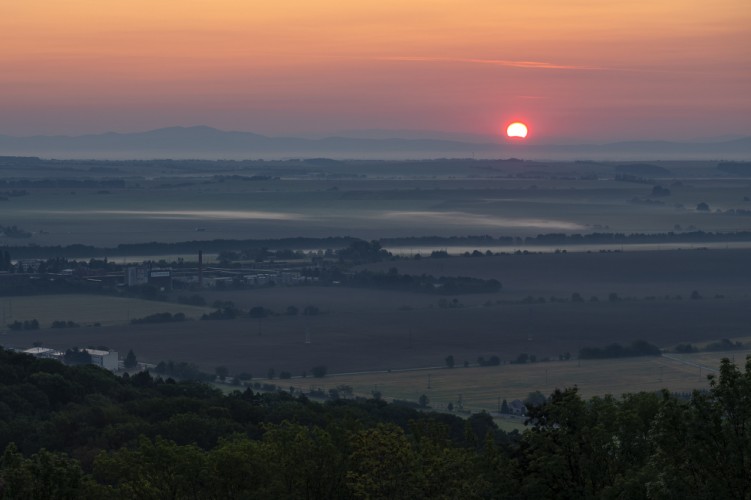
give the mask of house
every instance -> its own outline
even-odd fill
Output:
[[[517,399],[512,401],[508,404],[509,410],[512,415],[522,416],[526,416],[526,406],[521,400]]]

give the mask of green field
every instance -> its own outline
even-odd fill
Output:
[[[71,295],[53,295],[0,297],[0,316],[3,320],[0,331],[7,329],[7,323],[36,319],[42,328],[48,328],[53,321],[72,321],[83,326],[91,326],[97,323],[102,326],[107,326],[128,324],[131,320],[162,312],[183,313],[186,317],[195,319],[211,309],[199,307],[129,298],[95,295],[69,294]]]
[[[722,357],[740,359],[751,354],[751,350],[718,353],[704,353],[681,356],[682,362],[662,357],[647,357],[598,360],[568,361],[527,364],[507,364],[496,367],[462,367],[328,376],[322,379],[292,379],[289,384],[306,390],[310,387],[318,387],[327,390],[343,385],[351,386],[356,395],[370,397],[374,391],[379,391],[383,398],[416,401],[424,394],[429,397],[431,408],[444,411],[450,401],[456,406],[461,396],[465,410],[497,412],[502,400],[525,399],[530,392],[539,391],[548,396],[554,389],[576,386],[584,397],[611,395],[666,389],[672,392],[686,392],[710,387],[706,375],[715,373]],[[285,381],[279,381],[281,387]]]

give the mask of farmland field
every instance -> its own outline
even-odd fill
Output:
[[[104,296],[0,297],[3,327],[12,321],[38,318],[41,330],[4,332],[1,344],[27,346],[34,342],[63,349],[76,345],[105,345],[124,353],[133,348],[142,362],[187,361],[211,373],[218,365],[264,378],[270,368],[299,376],[320,364],[333,373],[380,371],[386,384],[398,370],[440,366],[452,354],[459,365],[496,354],[504,363],[501,368],[468,368],[465,381],[442,380],[449,371],[435,371],[435,403],[454,399],[460,386],[466,399],[486,408],[500,397],[483,385],[481,396],[470,389],[491,373],[494,387],[503,384],[506,399],[525,395],[533,387],[544,391],[562,384],[578,384],[585,394],[659,388],[655,372],[676,391],[703,383],[690,365],[664,358],[607,362],[557,362],[561,355],[576,357],[580,349],[642,339],[668,350],[680,343],[701,344],[726,339],[748,338],[751,321],[751,241],[732,240],[732,233],[751,231],[751,178],[737,178],[718,170],[716,162],[658,162],[642,163],[486,161],[459,160],[367,162],[297,161],[269,162],[50,162],[46,170],[4,166],[2,173],[8,187],[2,194],[2,227],[17,226],[26,233],[0,240],[12,253],[22,245],[39,245],[56,258],[57,245],[83,244],[101,247],[111,262],[134,262],[139,258],[118,252],[117,245],[127,243],[245,240],[306,237],[356,237],[368,239],[443,237],[439,243],[405,240],[392,249],[403,258],[349,267],[346,272],[370,271],[497,279],[504,286],[497,292],[464,294],[428,293],[331,285],[192,290],[210,303],[231,301],[243,313],[235,320],[200,321],[196,318],[213,309],[177,305],[177,290],[164,303]],[[717,239],[644,244],[530,245],[522,239],[542,234],[643,233],[694,233],[719,232]],[[461,238],[482,235],[512,238],[503,255],[484,255],[473,257],[428,258],[431,251],[444,247],[454,254],[475,248]],[[128,320],[160,312],[182,312],[192,320],[179,323],[130,325]],[[403,372],[417,381],[396,383],[392,397],[414,398],[425,372]],[[140,255],[143,260],[196,259],[178,246],[166,248],[164,255]],[[553,361],[521,366],[507,364],[522,354]],[[61,320],[102,327],[49,329],[50,322]],[[260,306],[272,312],[267,318],[250,319],[247,311]],[[219,257],[207,253],[204,263],[214,265]],[[71,179],[93,183],[67,186]],[[84,247],[75,258],[89,259]],[[300,314],[309,305],[319,313]],[[539,376],[547,368],[547,383]]]
[[[277,287],[256,290],[204,292],[207,302],[231,300],[243,310],[260,305],[278,313],[263,319],[244,318],[221,321],[189,321],[175,324],[117,325],[95,329],[38,330],[33,332],[34,339],[54,347],[86,344],[93,334],[99,343],[120,350],[135,349],[141,360],[153,363],[169,359],[194,362],[208,371],[225,364],[234,373],[245,371],[262,377],[270,367],[298,375],[316,365],[326,365],[331,373],[370,370],[396,369],[442,365],[445,356],[454,355],[460,365],[465,360],[473,364],[479,356],[497,355],[505,362],[514,360],[521,352],[554,359],[567,351],[574,355],[583,347],[601,347],[613,342],[627,344],[637,339],[645,339],[661,347],[671,347],[682,342],[695,343],[748,336],[748,325],[751,320],[751,300],[743,296],[695,300],[669,298],[608,301],[604,295],[599,302],[547,302],[543,304],[525,304],[515,300],[506,303],[506,292],[458,296],[460,307],[444,308],[439,306],[440,296],[413,293],[339,287]],[[315,316],[287,315],[283,312],[290,305],[302,309],[311,304],[322,312]],[[8,344],[18,345],[30,337],[28,332],[11,332],[5,335]],[[171,310],[174,304],[152,303],[158,311]],[[120,308],[116,314],[122,323],[125,311]]]
[[[553,390],[576,386],[583,397],[601,396],[608,394],[616,396],[632,392],[666,390],[682,393],[709,388],[706,375],[716,373],[723,356],[740,360],[751,354],[749,350],[740,351],[707,353],[680,356],[683,362],[663,357],[647,357],[601,360],[562,361],[528,364],[510,364],[494,367],[445,368],[329,376],[322,379],[292,379],[289,384],[307,390],[310,386],[328,391],[342,385],[351,386],[355,395],[370,397],[373,391],[379,391],[384,398],[417,401],[422,394],[428,396],[432,408],[444,411],[450,402],[455,406],[460,399],[466,410],[497,412],[501,400],[525,399],[529,393],[540,390],[543,394],[550,394]],[[278,381],[280,386],[286,381]]]
[[[617,163],[516,162],[428,161],[424,162],[337,162],[319,165],[302,162],[216,163],[199,169],[176,162],[168,167],[149,169],[138,163],[120,165],[101,174],[74,168],[46,172],[54,178],[122,179],[124,186],[104,189],[86,188],[28,187],[25,195],[3,201],[3,219],[33,232],[33,242],[46,245],[69,244],[115,245],[127,242],[166,241],[225,238],[239,239],[345,235],[370,239],[400,236],[489,234],[527,236],[548,232],[668,232],[678,227],[714,231],[734,231],[751,227],[746,217],[729,216],[715,211],[749,208],[749,181],[719,177],[713,162],[656,162],[667,171],[656,179],[629,182],[615,181]],[[652,197],[652,186],[661,182],[670,188],[670,196]],[[701,202],[709,203],[710,211],[698,213],[694,208]],[[30,175],[20,170],[8,170],[5,175]],[[247,181],[251,176],[265,176],[265,180]]]
[[[43,328],[48,328],[53,321],[72,321],[83,326],[91,326],[95,324],[105,326],[129,324],[131,320],[162,312],[183,313],[188,318],[197,318],[211,309],[172,303],[168,304],[154,301],[97,295],[53,295],[6,297],[0,297],[0,316],[3,320],[0,331],[4,330],[7,324],[14,321],[26,321],[36,319]]]

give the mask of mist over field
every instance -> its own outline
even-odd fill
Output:
[[[147,367],[171,360],[191,363],[208,374],[218,366],[260,377],[273,368],[298,377],[320,364],[335,372],[441,367],[449,354],[476,366],[478,357],[497,356],[502,364],[514,364],[521,354],[551,361],[575,358],[580,349],[645,340],[665,351],[683,343],[705,344],[729,337],[744,343],[747,293],[742,263],[750,249],[751,175],[748,163],[720,161],[578,162],[511,159],[379,160],[149,160],[145,161],[49,160],[5,156],[2,160],[3,250],[9,258],[3,278],[5,340],[19,348],[37,341],[61,351],[74,346],[102,345],[122,353],[134,348]],[[190,297],[202,310],[176,322],[130,324],[160,311],[131,312],[126,303],[109,318],[85,313],[87,299],[67,304],[55,318],[12,304],[14,297],[53,292],[155,300],[164,313],[186,313],[176,306]],[[40,328],[32,333],[8,325],[38,320]],[[73,328],[49,329],[49,323],[71,320]]]

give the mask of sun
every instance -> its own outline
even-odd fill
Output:
[[[524,123],[520,122],[515,122],[508,125],[506,131],[507,137],[512,138],[517,138],[522,139],[527,137],[528,131],[528,127]]]

